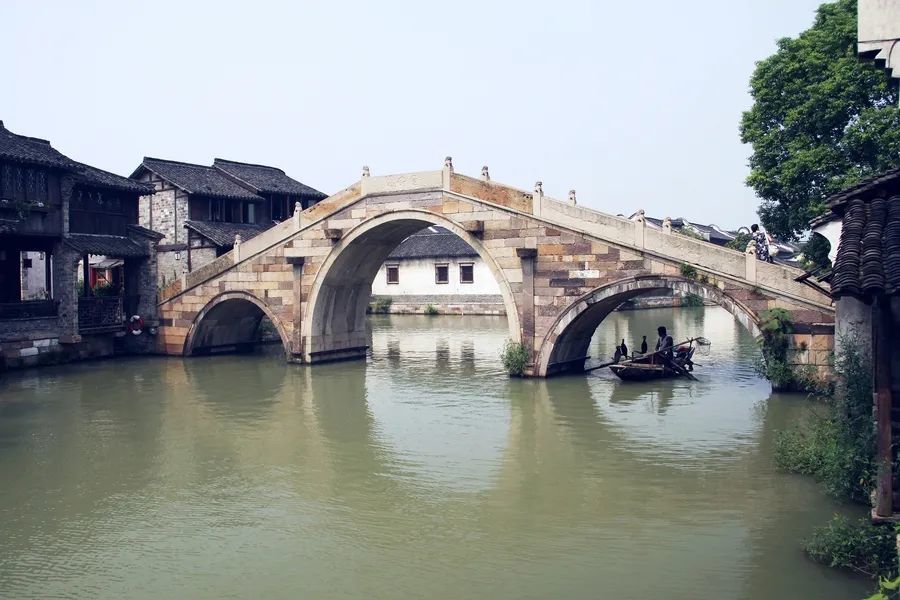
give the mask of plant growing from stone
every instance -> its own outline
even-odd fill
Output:
[[[424,310],[424,314],[432,316],[437,315],[439,314],[439,310],[433,305],[432,304],[428,304],[425,308]]]
[[[696,278],[698,273],[696,268],[692,265],[686,263],[682,263],[680,270],[681,274],[683,277],[692,279]]]
[[[529,353],[524,344],[513,342],[509,339],[504,346],[500,356],[503,366],[510,376],[523,376],[529,359]]]

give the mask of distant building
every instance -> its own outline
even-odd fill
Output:
[[[114,337],[124,335],[124,319],[137,313],[150,322],[155,318],[156,297],[154,245],[160,236],[137,225],[139,196],[152,192],[152,187],[73,160],[54,149],[48,141],[12,133],[0,123],[0,349],[2,356],[0,366],[19,367],[115,353]],[[126,351],[147,350],[147,336],[117,345]],[[103,285],[97,285],[97,275],[90,266],[105,263]]]
[[[161,233],[164,237],[158,247],[158,281],[164,284],[185,273],[208,263],[232,248],[237,234],[245,241],[290,216],[297,202],[304,209],[325,198],[325,194],[291,178],[278,168],[218,159],[210,166],[146,157],[131,176],[154,187],[155,192],[141,198],[139,219],[142,226]]]
[[[502,296],[494,275],[475,250],[459,237],[446,229],[436,226],[432,226],[409,237],[396,248],[381,267],[372,285],[372,292],[376,305],[392,313],[424,313],[430,304],[441,313],[464,314],[505,314]],[[387,298],[391,302],[388,309]]]
[[[689,221],[683,217],[671,218],[672,232],[680,233],[701,239],[720,246],[725,246],[740,234],[750,235],[750,228],[746,226],[741,227],[734,231],[724,229],[714,224],[705,225]],[[779,262],[793,265],[797,264],[801,251],[799,246],[791,242],[776,239],[770,243],[773,258]],[[656,218],[645,216],[645,221],[648,227],[662,230],[664,220]],[[628,219],[635,220],[639,213],[633,213]]]

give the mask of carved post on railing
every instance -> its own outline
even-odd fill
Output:
[[[292,215],[294,223],[294,229],[299,231],[301,227],[301,219],[302,205],[300,201],[295,202],[293,215]]]
[[[663,233],[668,234],[672,234],[672,219],[669,217],[665,217],[663,221],[662,227]]]
[[[756,251],[757,249],[755,241],[750,241],[747,246],[745,252],[745,260],[746,268],[745,277],[748,282],[755,283],[757,282],[757,260]]]
[[[233,250],[234,262],[236,263],[240,261],[240,254],[242,240],[240,234],[236,234],[235,236]]]
[[[453,175],[454,170],[451,156],[446,156],[445,158],[444,165],[441,172],[442,174],[442,189],[446,191],[450,191],[451,187],[452,173]]]
[[[645,248],[645,229],[646,231],[645,213],[644,209],[638,209],[636,218],[634,219],[635,225],[635,245],[641,249]]]
[[[368,192],[369,183],[370,177],[370,168],[365,164],[362,168],[362,174],[360,182],[360,192],[364,197]]]
[[[532,210],[532,214],[537,217],[537,216],[541,216],[542,212],[543,195],[542,181],[536,181],[535,184],[533,197]]]
[[[489,167],[486,165],[484,167],[483,165],[481,172],[483,181],[490,181]]]
[[[576,190],[572,188],[569,192],[568,196],[568,200],[570,204],[574,206],[577,205],[576,194]]]

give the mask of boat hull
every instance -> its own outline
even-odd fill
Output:
[[[675,371],[662,365],[650,365],[634,364],[626,365],[616,364],[609,367],[613,373],[623,380],[628,381],[649,381],[653,380],[675,378],[680,376]]]

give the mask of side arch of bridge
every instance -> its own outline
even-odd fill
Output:
[[[196,313],[185,338],[183,355],[201,354],[225,348],[236,348],[255,340],[263,317],[267,317],[276,329],[286,355],[290,355],[289,339],[279,318],[267,305],[253,294],[246,291],[228,291],[215,296],[201,309]]]
[[[602,321],[622,303],[644,294],[670,290],[696,295],[725,308],[754,336],[759,336],[759,315],[721,289],[685,277],[651,275],[626,278],[612,282],[591,291],[573,302],[557,318],[540,344],[535,361],[535,372],[541,376],[548,376],[568,371],[582,371],[592,336]]]

